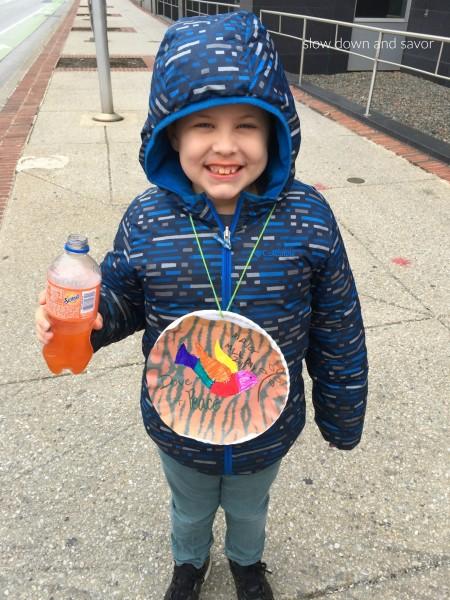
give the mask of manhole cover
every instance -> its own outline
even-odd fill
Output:
[[[97,62],[95,57],[67,56],[65,57],[61,57],[58,62],[56,68],[67,69],[97,69]],[[111,69],[141,69],[148,70],[149,68],[145,61],[140,57],[110,57],[110,63]]]
[[[348,182],[357,184],[361,184],[365,182],[365,180],[361,178],[355,177],[351,177],[347,179]]]

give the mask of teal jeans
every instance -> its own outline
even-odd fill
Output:
[[[200,569],[208,556],[213,542],[212,527],[217,509],[221,505],[225,513],[226,522],[225,555],[242,566],[249,565],[261,560],[264,548],[266,523],[269,500],[269,490],[279,470],[281,460],[265,469],[251,475],[209,475],[200,473],[193,469],[182,465],[160,450],[162,466],[172,494],[171,507],[172,530],[171,535],[173,557],[177,565],[189,563]]]

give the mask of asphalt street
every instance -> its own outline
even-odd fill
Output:
[[[66,0],[0,0],[0,21],[1,25],[0,34],[0,59],[3,58],[34,32],[41,25],[55,13],[56,9]]]
[[[2,34],[22,23],[30,19],[35,15],[41,13],[43,5],[42,0],[0,0],[0,18]]]

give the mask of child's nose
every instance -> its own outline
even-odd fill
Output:
[[[233,132],[221,131],[216,132],[218,133],[213,142],[212,148],[213,152],[224,155],[228,155],[237,152],[237,146],[235,138]]]

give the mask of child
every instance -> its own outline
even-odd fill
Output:
[[[143,377],[141,408],[147,432],[158,445],[162,466],[172,492],[172,547],[174,556],[174,574],[164,600],[196,600],[210,569],[213,519],[220,504],[226,513],[227,532],[225,550],[240,600],[268,600],[273,598],[262,559],[270,488],[281,462],[305,425],[304,385],[301,377],[303,357],[313,382],[315,420],[323,436],[332,446],[349,451],[361,440],[367,393],[367,360],[359,299],[335,218],[325,200],[314,188],[294,179],[301,129],[291,93],[271,38],[253,13],[242,12],[182,19],[168,29],[155,61],[150,100],[150,110],[142,134],[140,161],[153,186],[131,203],[118,229],[113,249],[103,260],[100,313],[91,339],[95,350],[143,329],[143,351],[148,362]],[[247,389],[231,396],[233,400],[255,390],[258,374],[250,369],[237,371],[239,359],[250,346],[253,354],[259,351],[252,339],[271,340],[270,352],[278,352],[278,381],[270,384],[279,392],[278,413],[258,430],[254,416],[241,410],[228,433],[234,442],[209,443],[207,436],[181,429],[174,411],[168,418],[161,407],[185,386],[227,385],[233,377]],[[189,350],[187,342],[178,346],[176,375],[167,377],[158,371],[166,358],[163,340],[173,340],[186,315],[209,308],[208,318],[229,326],[228,333],[245,317],[248,336],[240,339],[241,353],[230,358],[233,344],[215,348],[215,357],[199,343]],[[37,313],[38,338],[45,344],[51,337],[43,299]],[[213,368],[229,374],[214,381]],[[197,407],[191,394],[191,418]],[[216,321],[210,315],[218,305]]]

